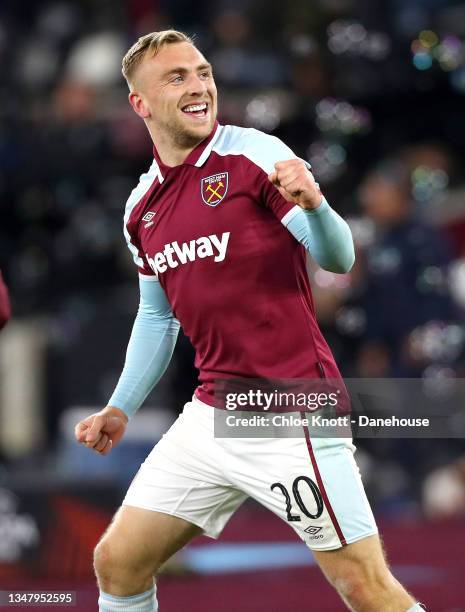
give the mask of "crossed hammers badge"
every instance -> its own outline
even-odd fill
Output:
[[[228,172],[225,172],[209,176],[201,180],[201,193],[203,201],[206,204],[213,207],[217,206],[224,198],[228,189]]]

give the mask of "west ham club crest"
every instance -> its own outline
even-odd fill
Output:
[[[201,195],[204,203],[213,207],[217,206],[225,197],[228,189],[228,172],[224,172],[201,179]]]

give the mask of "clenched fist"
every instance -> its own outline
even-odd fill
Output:
[[[322,200],[322,193],[312,174],[308,169],[303,161],[298,159],[292,159],[275,163],[275,172],[268,175],[268,179],[272,182],[284,198],[288,201],[293,202],[304,209],[312,210],[318,207]]]
[[[100,454],[105,455],[109,453],[113,446],[117,444],[124,434],[128,420],[128,418],[123,411],[115,407],[108,406],[99,412],[91,415],[76,425],[75,430],[75,436],[77,441],[92,449]]]

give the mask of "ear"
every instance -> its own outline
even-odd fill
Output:
[[[150,110],[146,105],[142,97],[139,93],[133,91],[129,93],[128,99],[130,104],[137,115],[144,119],[150,117]]]

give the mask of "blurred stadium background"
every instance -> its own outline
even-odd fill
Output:
[[[12,296],[13,318],[0,335],[0,588],[77,590],[79,610],[96,610],[96,593],[91,568],[91,552],[147,451],[175,417],[196,386],[192,347],[181,337],[168,372],[128,430],[127,439],[107,458],[96,457],[73,443],[73,427],[79,416],[104,406],[118,378],[138,298],[136,274],[122,235],[122,212],[126,198],[151,159],[151,145],[143,124],[131,111],[120,72],[121,56],[140,34],[172,26],[196,35],[197,43],[213,64],[220,95],[220,122],[256,127],[279,136],[299,155],[308,159],[331,204],[350,221],[357,247],[357,262],[352,272],[342,276],[311,269],[320,322],[345,377],[420,377],[439,387],[465,375],[465,3],[448,0],[216,0],[125,0],[27,1],[3,0],[0,6],[0,266]],[[465,441],[459,436],[452,440],[359,440],[358,461],[397,576],[436,612],[465,611]],[[220,543],[199,539],[174,561],[160,579],[159,598],[163,612],[273,612],[338,611],[344,609],[290,529],[252,503],[247,503],[230,523]],[[456,423],[465,432],[464,419]]]

